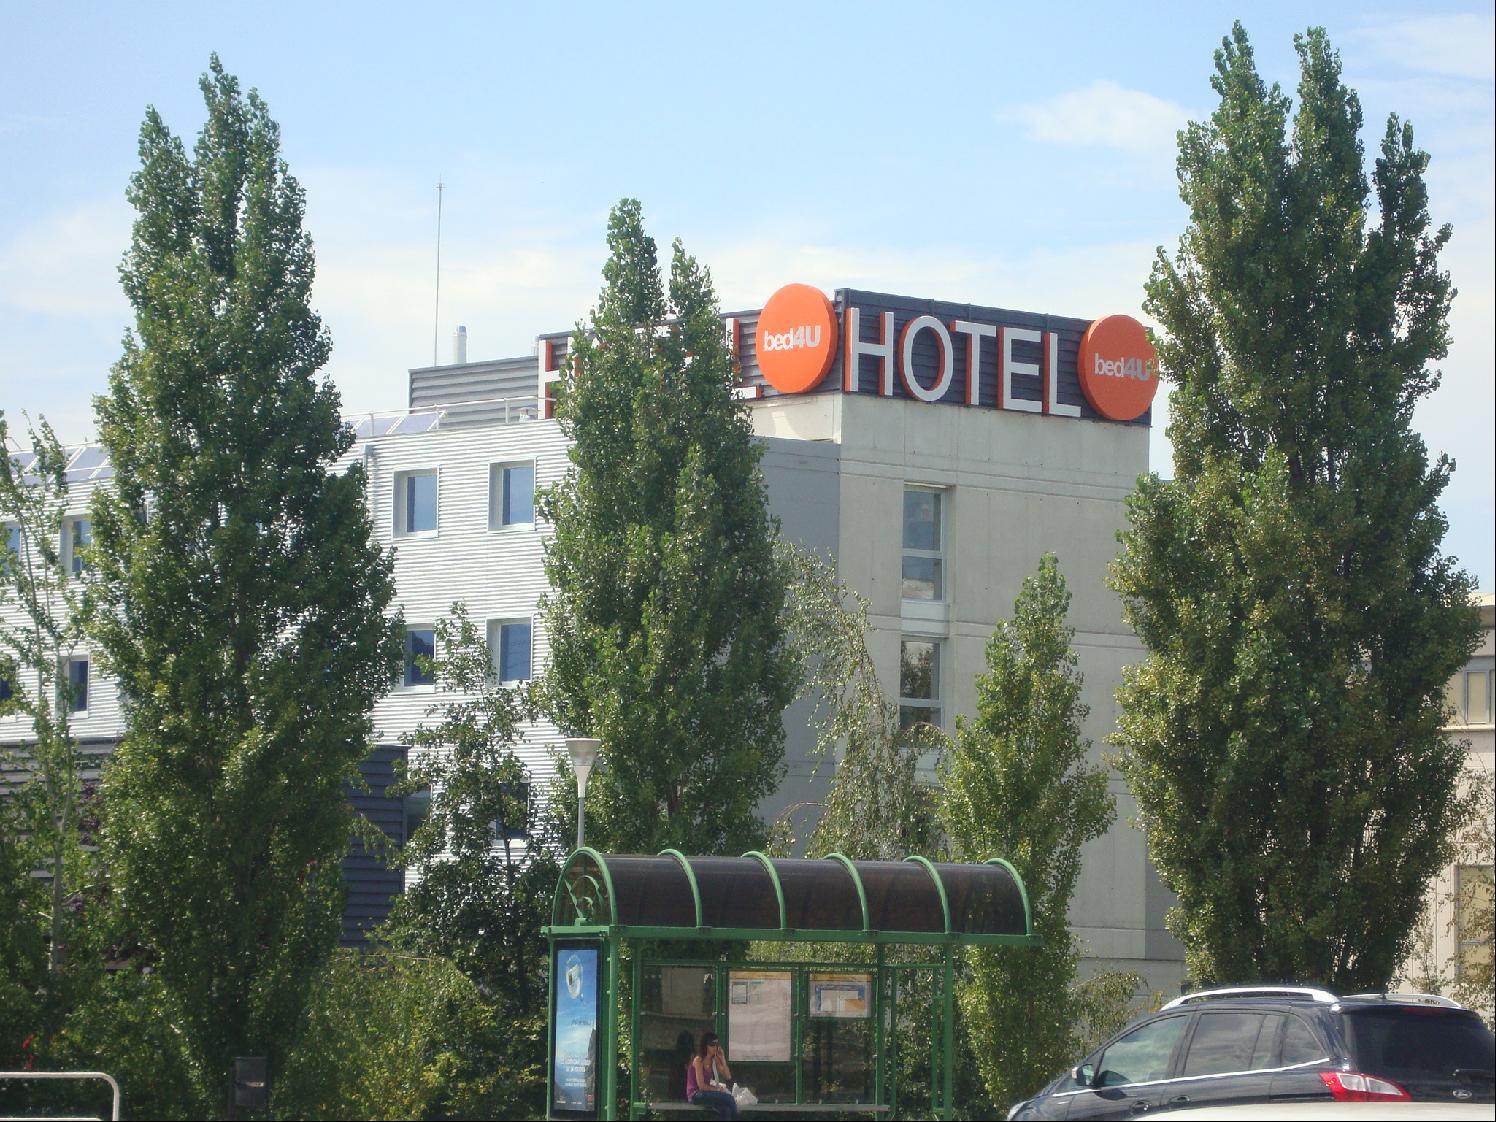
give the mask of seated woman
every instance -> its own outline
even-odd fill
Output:
[[[708,1032],[703,1035],[697,1054],[691,1060],[686,1071],[686,1086],[687,1102],[714,1109],[720,1119],[739,1119],[739,1112],[737,1102],[723,1081],[732,1079],[731,1071],[717,1033]]]

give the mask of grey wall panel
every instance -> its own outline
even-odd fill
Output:
[[[365,933],[387,919],[394,897],[403,892],[403,871],[390,865],[382,855],[365,847],[361,840],[355,839],[342,863],[342,873],[347,892],[342,922],[341,946],[353,948],[366,947]],[[379,745],[358,766],[366,791],[349,784],[345,794],[354,811],[368,819],[389,838],[393,847],[404,843],[404,799],[387,793],[395,778],[395,761],[404,759],[407,749],[398,745]]]

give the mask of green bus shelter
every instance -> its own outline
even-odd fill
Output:
[[[925,971],[933,981],[923,1014],[931,1018],[931,1109],[939,1118],[953,1117],[955,950],[961,946],[1035,945],[1027,893],[1018,872],[1001,858],[978,864],[941,863],[916,856],[900,861],[855,861],[835,853],[819,859],[687,856],[669,849],[658,855],[605,855],[586,847],[571,854],[560,874],[547,935],[549,945],[548,1117],[616,1119],[620,1023],[628,1023],[629,1115],[690,1109],[684,1102],[684,1070],[701,1032],[715,1031],[724,1041],[736,1081],[753,1089],[760,1102],[751,1112],[805,1117],[821,1113],[885,1115],[897,1109],[896,1065],[901,1033],[899,971]],[[731,942],[870,945],[870,960],[852,962],[810,958],[778,961],[657,955],[637,946],[629,954],[630,986],[621,986],[623,943]],[[931,953],[919,961],[886,961],[886,947],[925,946]]]

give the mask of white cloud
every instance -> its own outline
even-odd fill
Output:
[[[1145,154],[1173,153],[1177,133],[1187,121],[1190,113],[1181,105],[1142,91],[1127,88],[1105,78],[1050,98],[1002,111],[1000,117],[1022,125],[1031,139],[1069,146],[1101,147]]]
[[[1496,64],[1493,60],[1493,43],[1496,39],[1496,22],[1490,14],[1464,13],[1381,20],[1352,32],[1352,38],[1365,46],[1382,62],[1404,68],[1463,78],[1490,80],[1496,72]]]
[[[10,242],[0,247],[0,304],[31,313],[70,318],[113,315],[121,327],[128,321],[128,306],[119,285],[117,267],[129,242],[132,213],[123,198],[90,202],[66,211],[55,212],[22,228]]]

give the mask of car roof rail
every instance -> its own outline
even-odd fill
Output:
[[[1457,1001],[1442,995],[1412,992],[1375,992],[1345,995],[1344,1000],[1382,1000],[1393,1002],[1462,1010],[1467,1008]]]
[[[1262,985],[1211,989],[1183,995],[1163,1004],[1162,1011],[1197,1002],[1245,998],[1272,997],[1307,998],[1316,1002],[1332,1004],[1340,1000],[1335,994],[1319,988],[1306,987]]]

